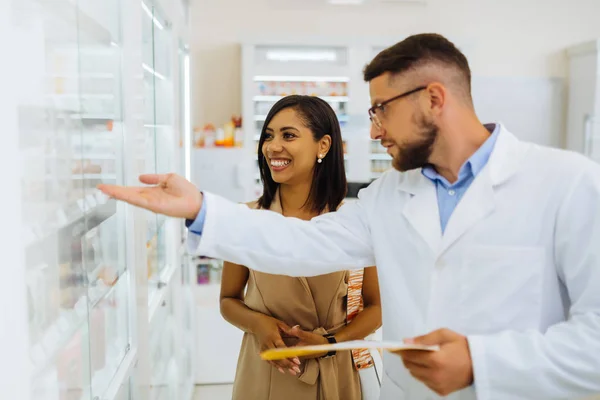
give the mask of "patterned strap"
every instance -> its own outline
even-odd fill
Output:
[[[351,270],[349,274],[347,304],[347,323],[350,323],[364,308],[364,303],[362,295],[363,278],[364,274],[364,269],[357,270]],[[375,364],[368,349],[356,349],[352,351],[352,356],[355,367],[358,370],[371,367]]]

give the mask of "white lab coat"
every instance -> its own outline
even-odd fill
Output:
[[[417,170],[404,173],[390,171],[361,192],[357,201],[344,205],[340,210],[306,222],[265,211],[254,211],[207,193],[207,214],[202,238],[192,235],[189,240],[189,248],[200,254],[232,261],[263,272],[299,276],[309,276],[372,265],[378,266],[383,314],[383,335],[385,340],[401,340],[445,327],[468,336],[474,371],[475,385],[447,397],[453,399],[501,400],[506,399],[575,399],[600,393],[600,167],[577,154],[520,142],[502,126],[492,157],[459,202],[442,236],[435,186]],[[387,400],[440,398],[423,384],[412,378],[397,356],[387,353],[384,362],[385,374],[380,398]]]

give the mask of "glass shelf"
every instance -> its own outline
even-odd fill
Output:
[[[26,51],[40,58],[29,92],[24,94],[18,112],[19,142],[21,163],[22,237],[24,244],[26,272],[33,399],[86,399],[102,395],[131,346],[129,331],[130,306],[128,294],[130,282],[126,261],[125,216],[114,200],[109,200],[96,189],[98,182],[124,183],[121,72],[121,49],[113,44],[120,42],[120,1],[58,0],[47,2],[23,0],[29,8],[32,40]]]
[[[170,60],[173,52],[173,34],[161,10],[152,4],[142,2],[143,13],[142,17],[143,59],[142,67],[144,80],[145,101],[144,130],[146,134],[145,141],[145,170],[157,173],[167,173],[174,170],[174,161],[171,156],[175,151],[174,145],[173,74]],[[161,276],[167,267],[167,226],[165,217],[148,214],[147,219],[147,247],[148,305],[153,304],[158,291],[158,284]]]
[[[24,73],[17,75],[19,86],[15,116],[18,136],[17,152],[20,205],[16,235],[20,235],[22,263],[15,274],[24,274],[25,287],[18,287],[27,308],[26,324],[14,328],[28,340],[28,347],[19,353],[30,366],[29,385],[22,385],[31,400],[130,400],[137,398],[181,399],[193,386],[192,354],[175,345],[175,338],[193,342],[192,304],[186,306],[186,333],[182,335],[178,311],[184,307],[180,300],[176,247],[181,228],[172,220],[149,214],[146,219],[130,207],[101,195],[96,186],[100,183],[129,184],[139,172],[183,172],[188,164],[174,164],[186,155],[176,145],[185,139],[183,126],[189,126],[189,109],[182,113],[175,98],[187,91],[176,69],[187,63],[188,57],[178,58],[176,33],[186,30],[172,27],[154,1],[146,0],[132,9],[122,0],[12,0],[17,22],[9,21],[25,51],[15,55]],[[154,309],[151,321],[140,320],[137,300],[147,294],[150,302],[141,306]],[[134,253],[140,246],[130,246],[140,238],[147,241],[148,267],[139,263],[146,255]],[[138,358],[151,364],[135,371]],[[152,339],[135,343],[139,335],[150,335]],[[152,388],[160,392],[157,397],[147,396]],[[129,20],[134,15],[141,26]]]
[[[102,396],[109,385],[117,370],[131,348],[129,341],[129,331],[128,327],[129,315],[128,298],[129,274],[127,273],[119,278],[117,282],[111,287],[91,309],[90,314],[90,355],[92,378],[92,396]]]

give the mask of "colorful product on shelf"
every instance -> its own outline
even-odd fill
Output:
[[[224,148],[243,147],[243,141],[242,118],[237,116],[232,116],[231,120],[224,124],[223,128],[217,128],[212,124],[206,124],[202,130],[198,128],[194,128],[194,147],[199,148],[226,147]]]
[[[299,95],[321,96],[332,97],[347,96],[348,90],[348,82],[334,81],[329,82],[327,81],[281,80],[275,81],[255,81],[256,94],[263,96],[285,96],[298,94]]]
[[[106,357],[106,337],[105,316],[105,312],[101,305],[98,305],[90,311],[90,352],[92,375],[93,375],[100,371],[105,367]]]
[[[224,139],[222,145],[224,147],[234,147],[235,141],[235,127],[234,122],[230,121],[225,124],[223,129],[224,133]]]
[[[194,261],[196,266],[196,283],[200,285],[211,284],[218,284],[221,282],[222,266],[222,262],[218,260],[200,257]]]
[[[59,286],[58,268],[56,266],[52,267],[44,263],[27,272],[27,287],[29,311],[30,343],[37,343],[41,338],[46,329],[57,320],[60,311],[59,304],[60,291]]]
[[[199,264],[197,267],[197,283],[200,284],[205,284],[209,283],[210,279],[209,272],[209,266],[205,264]]]
[[[392,167],[391,162],[391,160],[372,160],[371,163],[371,172],[376,174],[380,174],[386,171]]]
[[[157,235],[155,235],[146,243],[147,253],[147,277],[150,278],[154,276],[158,273],[158,262]]]
[[[234,136],[235,143],[235,147],[239,147],[239,148],[243,147],[244,139],[244,133],[242,129],[242,117],[240,116],[232,116],[232,121],[235,127]]]

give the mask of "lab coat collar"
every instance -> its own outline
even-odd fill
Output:
[[[501,124],[497,124],[500,126],[499,136],[486,166],[489,170],[491,181],[494,186],[502,183],[508,179],[518,170],[520,162],[527,147],[521,142]],[[433,183],[422,174],[422,169],[417,169],[398,174],[398,190],[414,195],[436,187]]]
[[[436,189],[435,184],[423,175],[419,169],[399,174],[399,190],[410,194],[411,198],[407,201],[402,211],[404,216],[412,226],[427,243],[435,255],[439,257],[455,243],[461,236],[495,209],[494,187],[506,181],[518,171],[528,146],[523,144],[502,126],[496,144],[487,164],[477,176],[457,206],[449,220],[445,233],[442,235]]]

